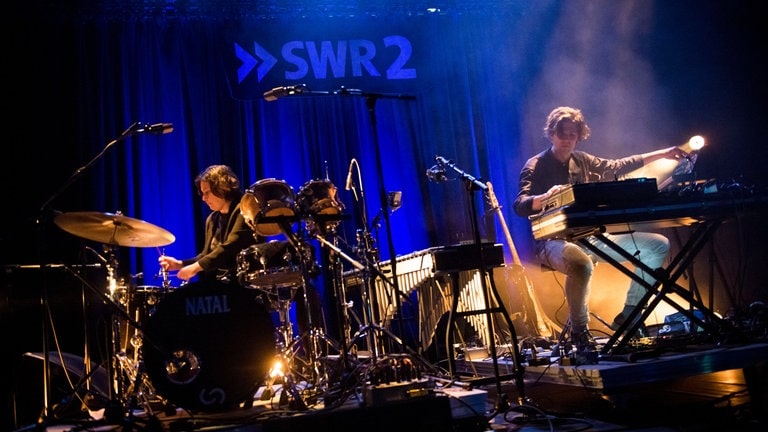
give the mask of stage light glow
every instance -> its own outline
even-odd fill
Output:
[[[694,152],[699,150],[703,148],[705,144],[705,139],[699,135],[695,135],[690,138],[687,142],[680,146],[678,148],[688,153]]]
[[[278,358],[279,359],[276,359],[269,371],[269,377],[274,379],[275,378],[282,378],[285,374],[284,370],[284,366],[282,360]]]

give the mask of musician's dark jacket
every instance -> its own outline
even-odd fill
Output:
[[[256,236],[251,228],[246,224],[240,209],[239,201],[231,202],[229,212],[226,216],[218,212],[213,212],[206,218],[203,248],[197,256],[182,260],[184,266],[197,262],[204,269],[199,275],[199,280],[225,279],[232,281],[236,280],[237,272],[237,258],[239,253],[250,246],[265,241],[262,237]],[[223,227],[223,232],[220,239],[213,239],[221,217],[229,217]]]

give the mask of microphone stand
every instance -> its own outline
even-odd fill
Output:
[[[437,368],[430,364],[424,359],[411,347],[405,346],[401,339],[384,327],[374,324],[362,326],[349,340],[349,346],[350,346],[364,334],[372,334],[377,330],[387,335],[398,344],[402,346],[411,356],[420,361],[422,365],[434,373],[437,373]],[[330,249],[336,254],[351,264],[358,271],[364,272],[370,270],[365,265],[345,253],[337,246],[319,235],[314,235],[320,244]],[[349,347],[342,345],[343,349],[341,353],[342,361],[342,365],[346,365],[348,360],[346,356],[349,350]],[[387,279],[376,266],[372,267],[375,274],[385,280]]]
[[[38,423],[46,424],[51,415],[51,366],[49,356],[49,340],[51,328],[49,328],[51,318],[47,280],[48,260],[44,253],[46,236],[44,226],[55,211],[50,208],[51,204],[59,197],[89,168],[104,155],[108,148],[140,131],[141,122],[135,122],[124,131],[116,138],[109,142],[97,155],[84,165],[73,172],[57,191],[53,194],[41,205],[35,222],[38,234],[38,250],[42,274],[41,279],[42,338],[43,362],[43,408]],[[109,386],[110,398],[114,392],[110,381]],[[86,368],[91,367],[87,363],[91,360],[86,358]],[[85,344],[88,344],[88,335],[85,335]],[[85,353],[89,351],[86,346]],[[112,376],[110,370],[108,376]]]
[[[401,314],[398,322],[399,326],[400,336],[404,335],[403,321],[402,316],[402,303],[400,300],[401,291],[399,286],[396,262],[396,255],[389,216],[390,214],[388,196],[384,181],[384,173],[380,142],[378,134],[377,118],[375,108],[376,102],[383,98],[409,100],[415,100],[415,96],[407,95],[389,95],[378,93],[365,92],[355,89],[347,89],[343,87],[336,93],[343,95],[356,95],[364,97],[368,111],[372,129],[373,141],[376,158],[377,177],[379,185],[379,197],[380,201],[382,218],[386,228],[385,229],[389,251],[391,270],[391,284],[396,293],[394,295],[397,314]]]
[[[454,315],[469,316],[483,313],[487,322],[490,355],[492,359],[497,395],[496,413],[502,412],[509,408],[509,403],[503,395],[499,370],[492,313],[501,313],[510,329],[512,351],[514,366],[514,376],[518,391],[518,400],[522,403],[526,398],[524,390],[524,369],[521,362],[521,357],[517,343],[517,336],[511,319],[506,311],[493,281],[493,275],[488,270],[486,266],[480,233],[475,199],[473,197],[472,192],[479,190],[484,192],[489,188],[485,183],[473,177],[459,168],[451,161],[436,155],[436,160],[440,166],[449,168],[455,172],[465,185],[472,210],[471,220],[477,255],[479,259],[479,270],[485,308],[481,310],[461,312],[457,314],[457,309],[459,293],[457,289],[453,294],[452,307],[446,332],[446,345],[450,351],[452,344],[451,329],[454,319]],[[453,353],[448,352],[449,369],[451,373],[455,372]],[[489,294],[489,284],[492,289],[494,299],[498,307],[492,309]]]

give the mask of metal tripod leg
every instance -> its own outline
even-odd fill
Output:
[[[331,349],[339,353],[339,348],[337,343],[324,334],[323,330],[318,328],[311,328],[297,337],[293,337],[293,326],[290,320],[291,300],[281,300],[279,311],[281,321],[277,333],[277,346],[279,350],[266,378],[266,384],[262,399],[267,399],[274,396],[273,387],[278,380],[282,380],[283,386],[280,402],[281,406],[287,404],[291,409],[304,410],[308,408],[302,397],[302,393],[308,396],[315,396],[321,393],[328,382],[328,374],[323,363],[323,358]],[[301,382],[305,383],[306,387],[303,392],[298,387]]]

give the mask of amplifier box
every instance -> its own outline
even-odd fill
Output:
[[[363,394],[364,400],[366,406],[377,406],[383,404],[433,395],[434,381],[423,379],[418,379],[404,382],[389,383],[365,386]]]
[[[480,249],[476,243],[469,243],[467,244],[446,246],[434,248],[433,253],[434,263],[433,270],[437,272],[446,272],[450,273],[454,272],[479,269],[482,267],[481,262],[486,268],[503,266],[505,264],[502,244],[493,243],[481,243],[483,258],[482,263],[479,255]]]
[[[441,390],[443,393],[450,397],[451,403],[452,417],[455,419],[469,417],[481,417],[485,414],[488,391],[477,389],[470,389],[466,390],[458,387],[448,387]]]

